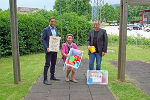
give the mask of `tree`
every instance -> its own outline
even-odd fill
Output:
[[[107,2],[102,8],[102,20],[103,18],[106,22],[110,21],[114,21],[115,11],[113,6],[108,4]]]
[[[1,11],[2,11],[1,7],[0,10]]]
[[[115,20],[119,23],[120,21],[120,6],[118,6],[115,8],[114,19]]]
[[[56,0],[55,2],[54,9],[58,11],[60,11],[60,7],[61,9],[61,13],[66,13],[64,12],[68,13],[73,12],[77,13],[77,0]],[[87,16],[89,20],[91,19],[91,15],[92,7],[89,2],[91,1],[89,0],[78,0],[78,14],[79,16],[83,15]]]

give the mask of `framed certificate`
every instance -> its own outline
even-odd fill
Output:
[[[50,36],[49,41],[49,47],[50,51],[54,52],[58,52],[59,50],[60,43],[61,37],[55,36],[57,37],[53,36]]]

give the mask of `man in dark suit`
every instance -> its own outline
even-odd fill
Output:
[[[49,37],[52,36],[56,36],[58,35],[58,31],[56,27],[55,26],[55,18],[50,18],[49,21],[49,26],[44,29],[42,35],[41,40],[44,47],[45,55],[46,63],[45,61],[44,72],[44,78],[43,83],[47,85],[50,85],[49,81],[47,79],[47,73],[50,66],[50,80],[58,80],[54,75],[55,71],[55,67],[57,58],[57,52],[53,52],[49,50]]]
[[[90,70],[94,70],[94,62],[96,57],[96,70],[101,70],[101,66],[102,56],[104,56],[107,51],[108,38],[107,35],[106,30],[99,28],[100,25],[98,21],[94,21],[93,26],[94,24],[94,30],[90,30],[88,40],[88,48],[89,50],[90,46],[94,46],[96,48],[96,52],[94,53],[90,53],[89,51],[89,68]]]

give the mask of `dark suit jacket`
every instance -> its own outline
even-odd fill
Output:
[[[49,48],[49,36],[52,36],[52,32],[51,31],[50,26],[49,26],[44,29],[41,37],[41,41],[44,47],[44,50],[46,54],[47,52],[47,48]],[[54,27],[56,32],[56,36],[58,36],[58,31],[56,27]]]
[[[98,51],[101,56],[102,54],[102,52],[107,52],[108,39],[107,35],[106,30],[100,28],[99,33],[98,31],[97,43]],[[94,32],[94,30],[90,30],[89,33],[88,42],[88,46],[93,46]],[[90,52],[89,53],[90,55]]]

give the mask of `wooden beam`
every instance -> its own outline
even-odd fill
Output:
[[[138,5],[145,6],[143,5],[147,6],[150,6],[150,0],[128,0],[128,4],[131,5]]]
[[[20,73],[20,67],[19,52],[19,47],[18,36],[18,32],[17,17],[17,11],[16,0],[9,0],[10,6],[10,15],[11,29],[11,35],[12,49],[13,63],[14,78],[14,83],[17,84],[19,84],[17,83],[21,80]]]
[[[120,23],[119,38],[119,48],[118,63],[118,80],[123,81],[125,81],[125,72],[126,58],[126,46],[127,32],[127,23],[128,19],[127,21],[128,17],[128,0],[121,0],[120,5],[121,5],[120,8]]]

